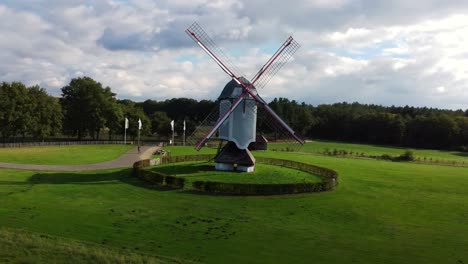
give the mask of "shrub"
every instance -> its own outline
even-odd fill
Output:
[[[332,181],[327,181],[320,183],[305,183],[283,184],[251,184],[229,183],[205,181],[195,181],[193,184],[193,188],[198,191],[216,194],[243,195],[264,195],[287,194],[310,192],[318,192],[332,189],[334,185]]]
[[[463,146],[459,147],[459,151],[464,152],[468,152],[468,145]]]
[[[393,157],[387,154],[382,154],[380,158],[384,160],[393,160]]]
[[[414,161],[415,159],[414,154],[412,150],[407,150],[402,154],[398,157],[399,162],[400,161]]]
[[[179,189],[184,187],[185,179],[180,177],[171,176],[167,175],[168,176],[165,176],[166,185],[172,188],[174,188]]]

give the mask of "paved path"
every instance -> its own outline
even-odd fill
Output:
[[[24,164],[4,163],[0,162],[0,168],[8,168],[30,170],[53,171],[74,171],[97,170],[119,168],[127,168],[132,167],[133,163],[139,160],[151,158],[152,154],[161,147],[155,146],[141,146],[141,154],[138,153],[137,148],[132,149],[118,158],[117,159],[105,162],[93,164],[73,165],[36,165]]]

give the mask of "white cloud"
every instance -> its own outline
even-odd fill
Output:
[[[271,2],[266,0],[248,1],[239,0],[219,1],[197,0],[153,1],[145,0],[123,1],[100,0],[96,1],[6,1],[0,4],[0,61],[0,81],[22,81],[28,85],[39,84],[55,95],[60,94],[60,88],[77,76],[89,76],[110,87],[121,97],[137,100],[170,98],[183,96],[199,99],[215,99],[229,78],[185,35],[184,30],[194,21],[198,21],[219,45],[227,49],[247,77],[252,76],[291,32],[303,46],[288,64],[259,93],[267,99],[280,96],[316,104],[344,101],[356,101],[389,105],[412,105],[451,108],[468,108],[468,70],[466,44],[468,40],[468,3],[449,1],[443,4],[437,1],[377,1],[367,2],[342,0],[288,1]]]

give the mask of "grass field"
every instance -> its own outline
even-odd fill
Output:
[[[347,159],[324,156],[288,153],[263,152],[254,155],[291,159],[333,169],[339,173],[340,184],[334,192],[268,197],[231,197],[199,195],[178,191],[161,191],[147,188],[139,181],[129,176],[130,170],[111,170],[92,173],[41,173],[0,168],[0,226],[48,234],[66,239],[81,240],[138,253],[206,263],[434,263],[468,263],[468,168],[414,164],[360,159]],[[188,153],[190,148],[173,148],[171,153]],[[10,254],[10,250],[0,246],[0,256]]]
[[[91,164],[112,160],[117,158],[131,149],[136,147],[133,145],[73,145],[71,146],[56,146],[34,147],[10,148],[0,148],[0,162],[28,164],[45,165],[68,165]]]
[[[393,156],[398,156],[410,148],[402,148],[385,146],[373,145],[358,144],[322,141],[314,141],[306,143],[306,144],[297,150],[300,152],[315,153],[322,153],[326,150],[333,151],[334,149],[339,150],[345,150],[348,152],[352,151],[354,153],[363,153],[369,156],[379,156],[386,154]],[[418,149],[413,149],[415,157],[424,160],[425,157],[426,160],[451,161],[455,161],[468,163],[468,153],[464,152],[440,150]],[[269,150],[274,149],[280,150],[286,148],[287,144],[268,144]]]
[[[93,243],[85,243],[80,241],[49,236],[50,235],[32,233],[17,229],[15,230],[0,228],[0,262],[3,263],[120,263],[124,264],[129,263],[177,263],[177,260],[173,259],[150,256],[146,256],[125,250],[109,248],[99,244]]]
[[[237,183],[252,183],[275,184],[305,182],[310,183],[319,182],[322,180],[317,176],[298,170],[287,168],[256,163],[255,172],[251,173],[245,173],[221,171],[213,171],[214,163],[202,162],[187,162],[153,167],[152,170],[160,172],[169,175],[173,175],[186,178],[186,186],[190,188],[193,181],[211,181]]]

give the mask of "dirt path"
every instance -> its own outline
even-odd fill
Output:
[[[144,159],[149,159],[156,150],[161,147],[155,146],[141,146],[141,152],[139,155],[137,148],[132,149],[118,158],[117,159],[105,162],[93,164],[73,165],[38,165],[22,164],[4,163],[0,162],[0,168],[8,168],[29,170],[52,171],[77,171],[94,170],[98,170],[118,168],[127,168],[132,167],[133,163],[139,160]]]

